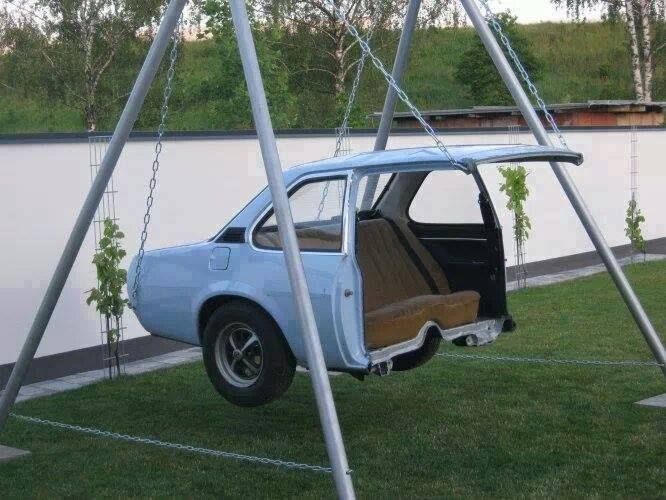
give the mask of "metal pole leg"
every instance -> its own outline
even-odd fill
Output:
[[[318,332],[299,248],[277,148],[252,35],[248,19],[244,0],[231,0],[232,16],[251,103],[254,121],[258,136],[267,176],[280,236],[283,243],[285,259],[289,278],[294,297],[296,309],[305,344],[308,364],[313,382],[314,390],[328,453],[332,466],[338,497],[344,499],[353,499],[355,496],[343,441]]]
[[[406,68],[411,44],[412,37],[418,18],[418,14],[422,0],[410,0],[408,6],[399,44],[397,50],[392,71],[392,76],[398,85],[401,85],[403,76]],[[386,95],[375,143],[374,150],[378,151],[386,149],[387,142],[390,132],[397,100],[397,94],[393,86],[389,85]],[[366,186],[362,200],[361,206],[363,210],[370,209],[372,204],[379,180],[379,175],[368,175]]]
[[[36,352],[88,230],[97,208],[150,87],[187,0],[172,0],[169,5],[132,90],[112,137],[98,173],[86,198],[49,284],[3,395],[0,401],[0,432],[4,427],[10,410],[14,403],[30,364]]]
[[[660,338],[608,245],[568,172],[564,166],[557,162],[551,162],[551,167],[605,265],[614,282],[647,342],[657,362],[666,365],[666,352]],[[497,41],[474,0],[461,0],[469,17],[532,132],[541,145],[552,145],[548,134]],[[666,366],[662,367],[662,370],[666,376]]]

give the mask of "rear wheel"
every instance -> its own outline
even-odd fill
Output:
[[[212,315],[203,333],[203,354],[206,371],[213,385],[222,396],[233,404],[250,407],[266,404],[281,396],[290,386],[295,372],[295,360],[278,326],[265,312],[256,306],[243,302],[233,302],[223,306]]]
[[[433,358],[439,348],[442,338],[438,331],[430,331],[423,345],[417,350],[396,356],[393,360],[392,371],[406,371],[421,366]]]

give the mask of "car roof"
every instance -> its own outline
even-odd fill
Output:
[[[366,152],[345,156],[323,159],[293,167],[285,171],[285,179],[288,183],[306,174],[319,173],[335,173],[352,169],[370,171],[396,167],[401,170],[446,169],[460,168],[450,160],[466,166],[488,163],[523,161],[560,161],[579,165],[583,159],[581,154],[567,149],[533,145],[456,145],[447,147],[450,157],[438,147],[422,147]]]
[[[334,175],[350,170],[360,171],[364,174],[375,171],[398,170],[402,172],[432,170],[443,170],[460,168],[453,164],[443,151],[436,147],[419,147],[362,153],[325,159],[296,166],[283,171],[285,183],[289,188],[302,177],[314,174]],[[530,145],[462,145],[460,146],[447,146],[448,150],[454,160],[468,167],[484,163],[542,161],[560,161],[577,164],[582,163],[582,155],[567,149]],[[228,226],[245,226],[251,223],[259,212],[265,209],[270,202],[270,193],[266,187],[252,199],[221,231],[218,235]]]

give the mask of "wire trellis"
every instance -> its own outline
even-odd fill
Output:
[[[516,237],[514,229],[514,255],[515,263],[514,272],[516,283],[518,288],[526,288],[528,275],[525,264],[526,256],[525,242],[521,239]],[[515,145],[519,144],[520,138],[520,127],[517,125],[508,126],[509,144]],[[514,228],[517,224],[515,212],[512,214]],[[511,167],[517,166],[517,163],[512,163]]]
[[[106,318],[100,312],[99,317],[102,370],[109,379],[126,372],[126,361],[129,355],[126,351],[125,344],[125,333],[124,318],[120,316],[118,346],[118,364],[116,364],[116,355],[111,352],[107,340],[108,330],[107,332]],[[94,241],[94,249],[95,253],[100,251],[99,243],[103,236],[104,228],[104,221],[108,219],[115,223],[119,220],[116,213],[115,196],[117,192],[113,175],[105,190],[97,210],[92,225]],[[111,136],[102,135],[89,137],[89,159],[91,184],[94,181],[106,152]],[[96,284],[99,286],[99,279]]]

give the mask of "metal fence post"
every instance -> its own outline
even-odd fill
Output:
[[[37,350],[86,235],[98,206],[135,122],[142,105],[157,72],[171,36],[175,29],[182,11],[187,0],[172,0],[169,4],[154,40],[147,55],[112,137],[98,173],[77,217],[76,221],[41,303],[4,392],[0,401],[0,432],[4,427],[11,408],[14,403],[32,360]]]
[[[401,86],[409,55],[412,37],[417,23],[421,0],[410,0],[407,10],[403,27],[392,70],[392,76],[396,83]],[[389,84],[385,99],[374,147],[375,151],[385,150],[392,125],[396,104],[398,99],[396,90]],[[370,209],[377,187],[379,179],[379,175],[369,175],[367,181],[361,204],[362,210]]]
[[[306,349],[308,366],[310,371],[323,432],[339,498],[346,499],[354,499],[355,495],[339,423],[323,354],[299,248],[278,152],[250,25],[244,0],[231,0],[232,16],[252,109],[253,116],[267,176],[280,236],[283,243],[287,270],[294,297],[295,306]]]
[[[567,170],[564,166],[557,162],[550,162],[552,169],[600,256],[657,361],[662,365],[666,364],[666,351],[649,318],[607,243]],[[547,146],[552,145],[548,134],[503,52],[474,0],[460,0],[488,52],[527,123],[539,144]],[[666,376],[666,366],[662,366],[662,370]]]

